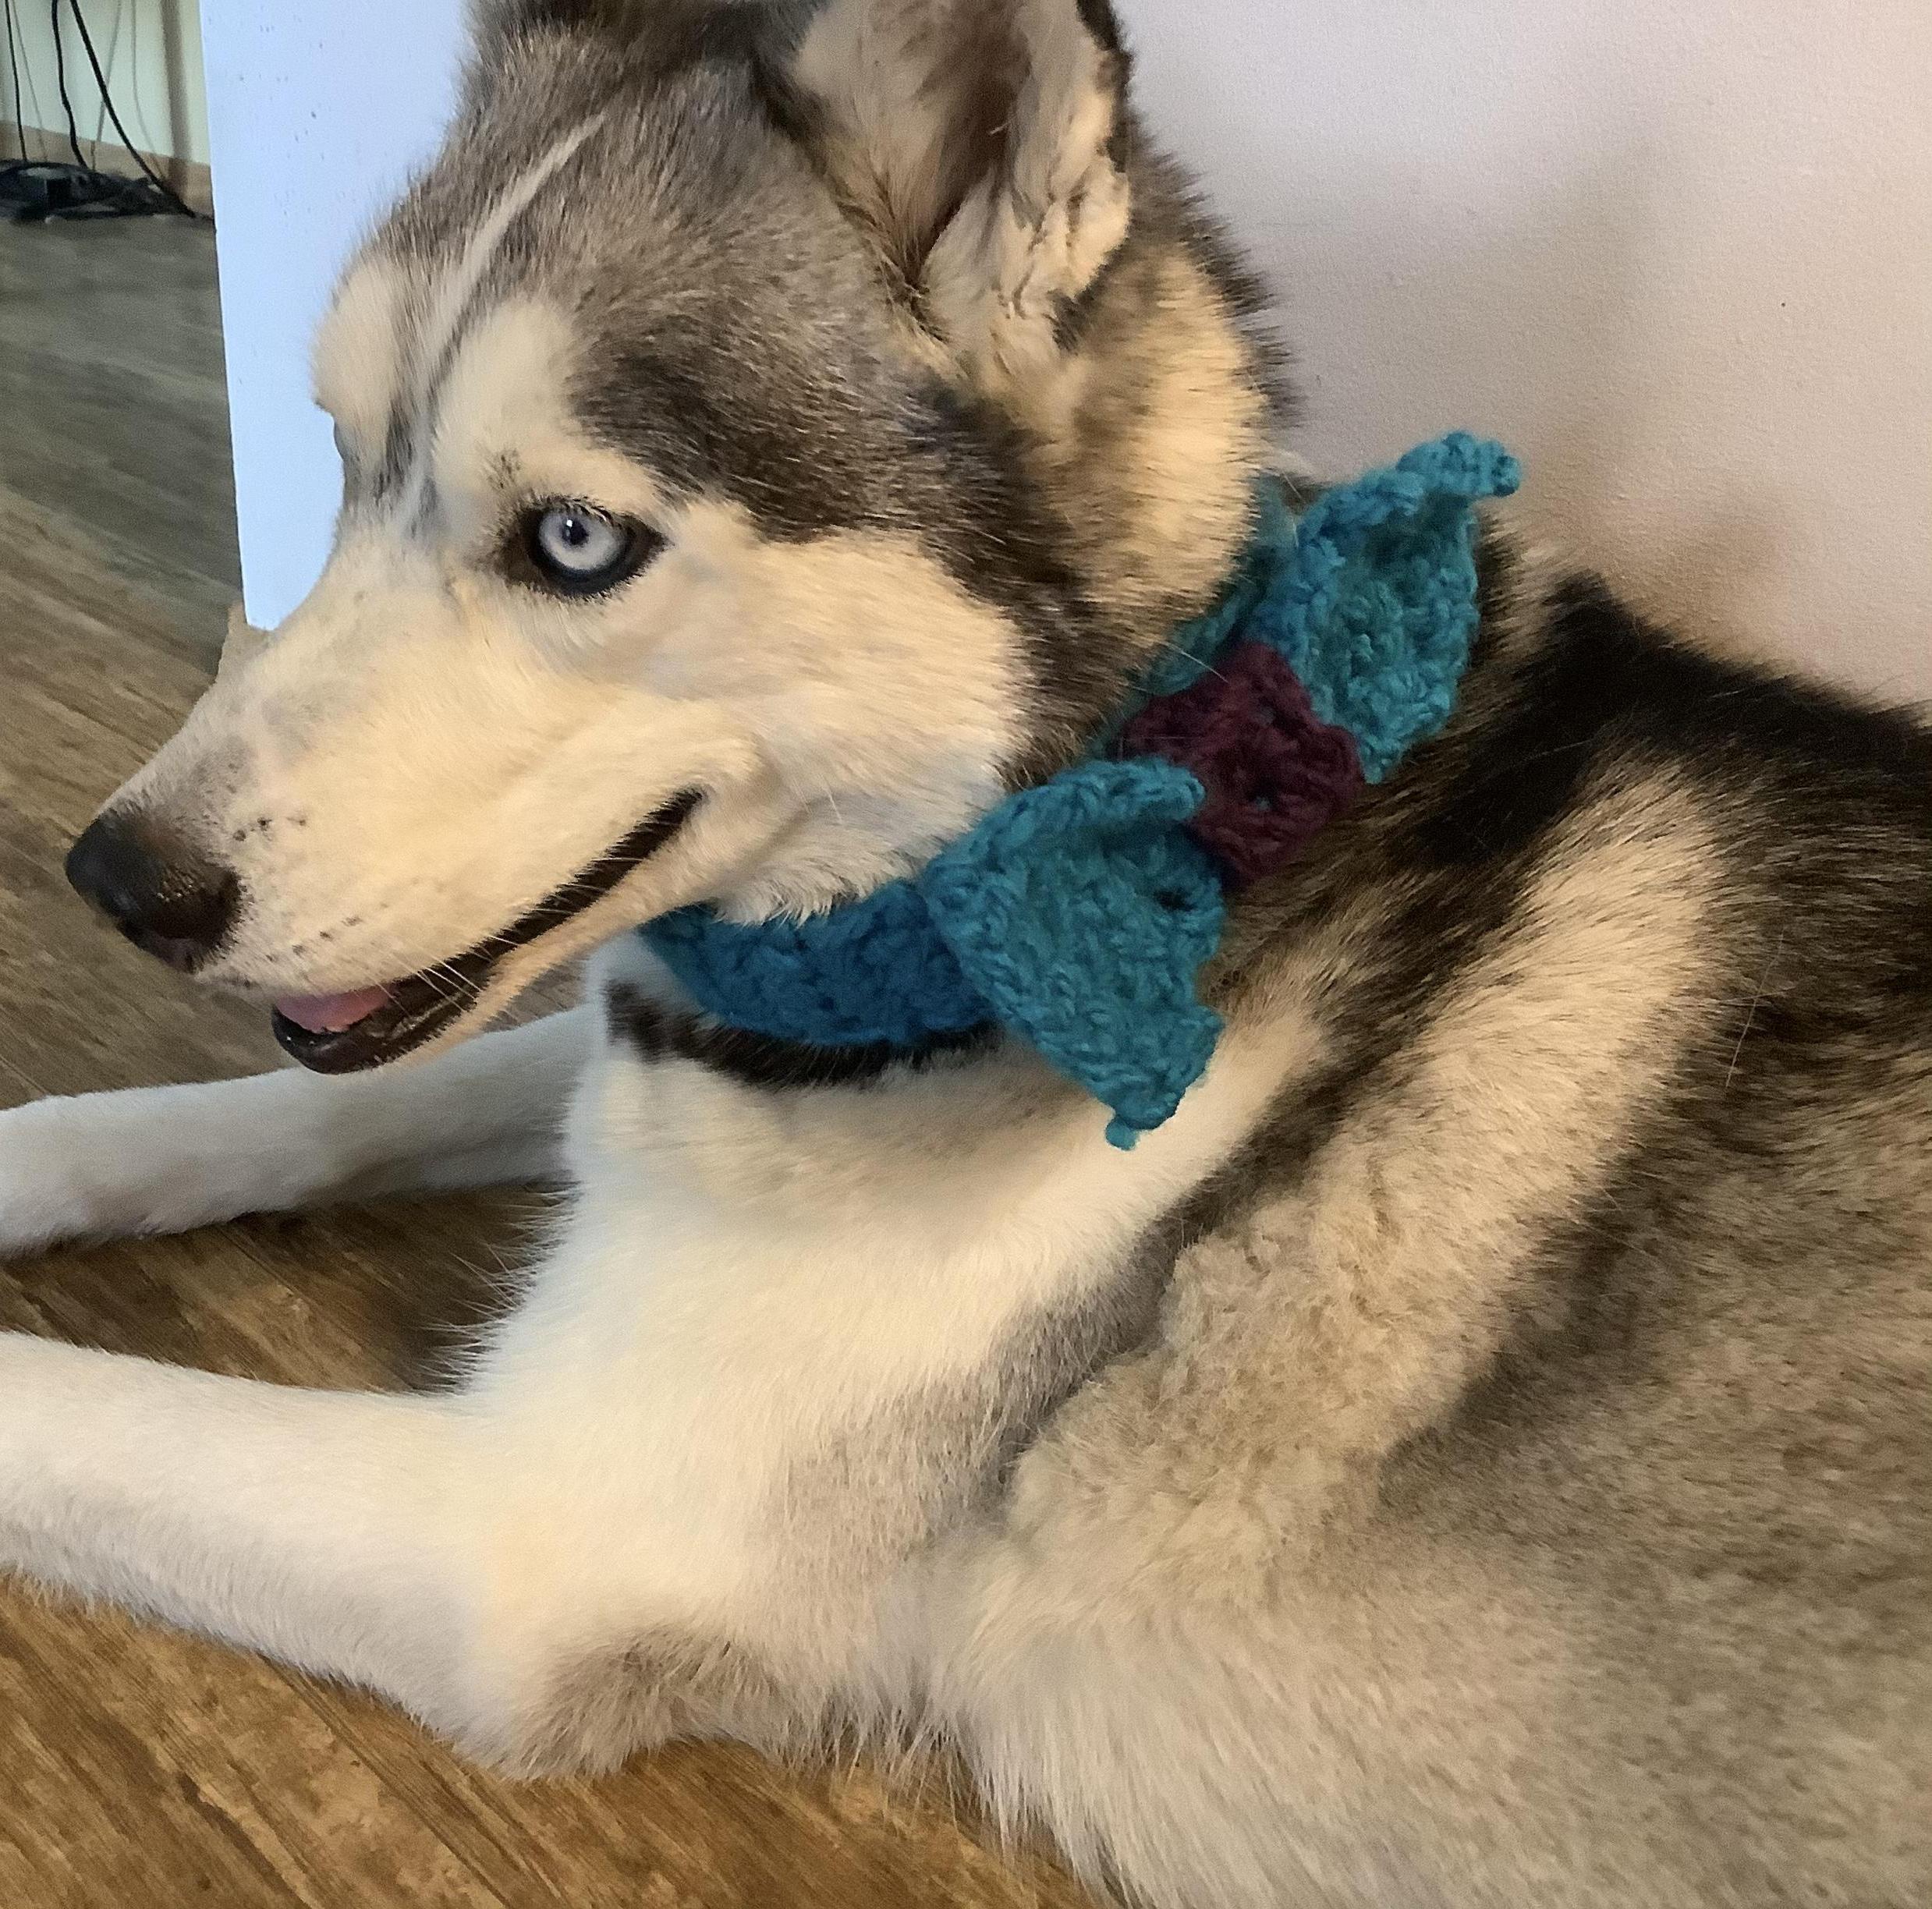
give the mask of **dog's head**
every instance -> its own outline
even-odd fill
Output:
[[[69,859],[75,882],[145,946],[210,979],[280,1000],[278,1032],[311,1066],[365,1066],[480,1024],[541,972],[613,933],[700,898],[750,915],[820,907],[914,868],[1015,782],[1058,767],[1090,735],[1167,625],[1211,594],[1239,537],[1267,422],[1267,378],[1243,285],[1166,165],[1136,140],[1107,0],[825,0],[822,5],[521,0],[484,15],[463,112],[437,161],[347,269],[316,348],[317,396],[335,420],[345,484],[333,555],[311,596],[275,632],[236,632],[217,682],[177,737],[115,798]]]

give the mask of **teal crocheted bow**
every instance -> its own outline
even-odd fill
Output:
[[[1291,862],[1316,832],[1447,721],[1478,622],[1475,502],[1517,489],[1517,463],[1500,446],[1458,433],[1413,451],[1393,466],[1325,493],[1296,521],[1278,486],[1263,491],[1256,531],[1216,608],[1178,630],[1129,710],[1084,762],[1004,802],[916,875],[817,916],[743,925],[690,908],[648,925],[648,941],[701,1008],[726,1024],[788,1042],[922,1052],[944,1037],[993,1025],[1015,1033],[1112,1112],[1108,1138],[1123,1149],[1169,1119],[1211,1059],[1223,1023],[1200,998],[1197,977],[1222,938],[1228,893]]]

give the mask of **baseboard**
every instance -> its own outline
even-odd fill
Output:
[[[165,155],[144,154],[140,156],[195,211],[211,215],[213,209],[211,168],[207,165]],[[9,122],[0,122],[0,161],[19,158],[23,142],[30,160],[69,162],[73,156],[66,134],[36,127],[18,128]],[[140,170],[126,149],[115,141],[83,139],[79,143],[87,165],[114,177],[138,177]]]

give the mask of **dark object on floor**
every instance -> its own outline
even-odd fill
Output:
[[[182,214],[183,207],[144,179],[126,179],[67,162],[15,161],[0,165],[0,204],[15,222],[40,222],[51,219],[119,218]]]
[[[0,204],[15,222],[41,222],[55,218],[115,218],[174,214],[193,220],[200,216],[153,168],[131,140],[114,101],[80,0],[65,0],[99,91],[102,108],[140,175],[129,179],[101,172],[87,164],[80,140],[73,99],[69,91],[61,17],[62,0],[49,0],[49,19],[58,90],[73,162],[29,160],[24,130],[19,131],[19,159],[0,166]],[[11,0],[3,0],[13,110],[23,127],[16,23]]]

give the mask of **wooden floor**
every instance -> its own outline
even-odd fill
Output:
[[[174,1905],[495,1905],[637,1909],[1066,1909],[1086,1900],[1043,1865],[993,1855],[941,1808],[888,1795],[865,1769],[792,1776],[732,1746],[681,1748],[608,1781],[516,1787],[475,1773],[376,1702],[204,1642],[44,1600],[0,1582],[0,1904],[6,1909],[161,1909]],[[211,239],[179,222],[0,229],[0,1100],[254,1071],[275,1061],[260,1012],[202,997],[94,923],[59,878],[65,847],[102,797],[166,737],[207,681],[237,581]],[[0,1270],[0,1325],[270,1380],[335,1385],[404,1385],[473,1317],[491,1273],[519,1249],[517,1197],[435,1201],[234,1227],[180,1240],[62,1252]]]

